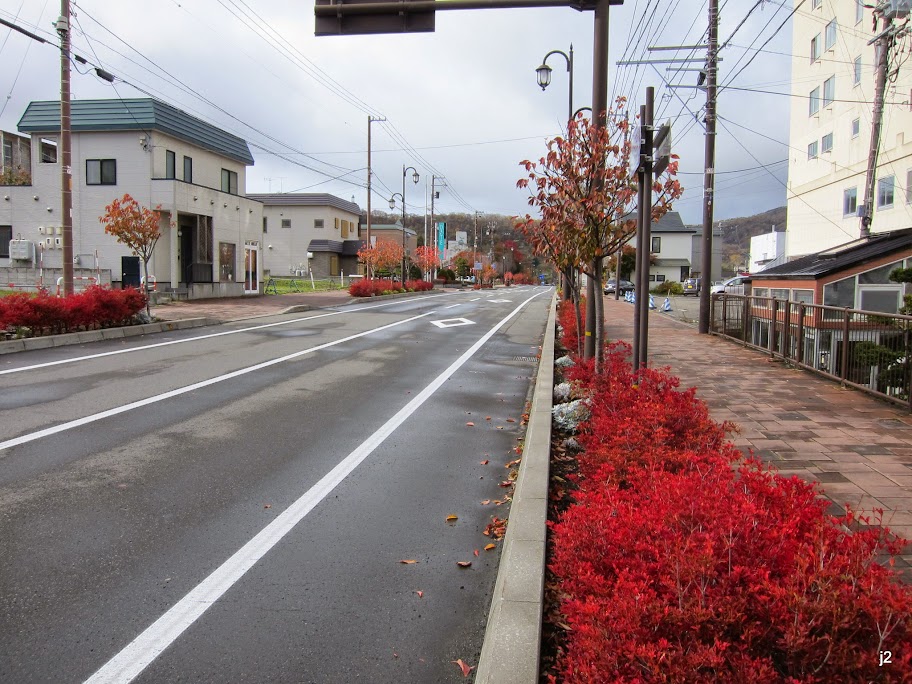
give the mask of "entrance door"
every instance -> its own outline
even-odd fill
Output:
[[[141,283],[140,268],[140,258],[137,256],[121,256],[122,268],[122,288],[139,288]]]
[[[253,245],[249,244],[245,246],[245,294],[259,294],[258,264],[258,245]]]

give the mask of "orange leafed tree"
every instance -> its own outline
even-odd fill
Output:
[[[431,270],[439,266],[441,262],[439,256],[439,252],[435,247],[425,246],[421,246],[416,248],[415,262],[422,271],[426,273]]]
[[[527,215],[524,221],[529,230],[543,230],[532,243],[540,248],[551,243],[555,251],[563,254],[594,281],[597,293],[603,280],[603,260],[612,255],[636,232],[635,212],[637,199],[636,181],[629,176],[632,124],[626,112],[626,98],[618,98],[614,109],[604,113],[605,125],[599,125],[579,116],[568,124],[567,135],[548,141],[546,155],[535,162],[527,160],[520,163],[528,175],[517,182],[517,186],[530,190],[529,204],[538,208],[542,219],[537,222]],[[653,182],[652,222],[656,221],[671,209],[671,202],[681,196],[682,188],[675,178],[678,162],[673,154],[667,170]],[[601,296],[596,296],[586,307],[593,315],[586,315],[586,356],[594,355],[597,369],[601,368],[604,352],[604,315]],[[563,269],[563,258],[554,261]],[[555,257],[547,249],[542,252]],[[595,341],[590,352],[590,340]]]
[[[122,198],[116,199],[105,208],[105,214],[99,219],[104,226],[105,233],[114,236],[118,242],[128,247],[133,253],[141,258],[143,265],[144,283],[148,284],[148,264],[153,254],[156,245],[161,236],[160,228],[161,214],[159,205],[153,210],[144,207],[127,193]],[[146,308],[147,314],[151,315],[147,298]]]
[[[375,247],[365,247],[358,251],[358,256],[368,267],[369,272],[372,273],[378,270],[383,271],[392,271],[402,263],[404,251],[401,245],[394,241],[382,240],[378,240]]]

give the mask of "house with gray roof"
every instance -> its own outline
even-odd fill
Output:
[[[149,266],[160,290],[175,289],[191,297],[230,296],[261,291],[262,203],[245,197],[247,167],[254,163],[248,144],[241,138],[159,100],[146,98],[119,100],[74,100],[72,106],[73,251],[78,273],[101,273],[103,281],[119,286],[139,285],[139,259],[105,232],[99,220],[109,203],[127,193],[148,208],[160,207],[162,235]],[[9,225],[13,234],[34,244],[33,258],[27,261],[0,259],[0,267],[36,268],[40,263],[51,276],[62,267],[61,232],[61,172],[59,154],[60,112],[59,101],[31,102],[18,123],[18,131],[31,137],[32,185],[23,187],[4,187],[0,213],[0,226]]]
[[[678,212],[669,211],[658,221],[652,224],[650,245],[651,259],[649,277],[650,288],[667,281],[681,282],[690,276],[691,269],[695,267],[692,263],[693,251],[693,236],[697,230],[684,224]],[[636,235],[628,241],[629,246],[636,247]],[[631,274],[631,279],[635,279],[635,274]]]
[[[273,194],[249,194],[247,198],[262,203],[263,268],[272,275],[312,275],[316,278],[337,277],[360,273],[357,254],[362,244],[358,230],[361,209],[357,204],[326,193],[277,193]]]

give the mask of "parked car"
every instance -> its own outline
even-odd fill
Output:
[[[711,290],[711,294],[724,294],[744,295],[744,284],[747,280],[747,276],[736,276],[725,281],[721,284],[713,285]]]
[[[620,287],[619,289],[621,294],[628,292],[634,291],[636,288],[635,284],[628,280],[621,279],[620,283]],[[614,294],[616,290],[616,279],[609,279],[604,288],[604,294]]]
[[[699,278],[689,278],[684,280],[682,284],[684,296],[691,295],[698,295],[700,291],[700,282],[701,282]]]

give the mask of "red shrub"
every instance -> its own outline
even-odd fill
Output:
[[[76,330],[129,324],[131,318],[145,306],[145,295],[135,289],[113,290],[98,286],[92,286],[82,292],[63,298],[42,294],[33,297],[25,294],[18,294],[0,299],[0,328],[28,327],[36,335],[62,333]]]
[[[912,681],[912,588],[899,583],[893,572],[879,563],[899,553],[902,545],[881,528],[858,529],[853,513],[838,521],[825,513],[826,503],[812,484],[778,475],[755,460],[731,468],[740,455],[725,439],[726,425],[716,425],[692,390],[679,390],[679,381],[664,370],[631,371],[626,345],[613,345],[607,354],[604,373],[595,377],[592,363],[581,363],[567,372],[568,378],[584,385],[592,414],[578,438],[585,450],[579,457],[580,475],[575,503],[552,525],[550,568],[560,586],[562,620],[570,627],[555,672],[561,682],[821,682]],[[892,651],[892,664],[880,667],[880,651]]]
[[[574,354],[578,348],[579,332],[577,328],[576,313],[575,307],[570,300],[560,302],[557,313],[558,322],[563,332],[561,336],[560,341],[563,347]],[[581,304],[581,327],[585,330],[585,299],[583,298]]]
[[[367,297],[384,294],[392,292],[401,292],[402,288],[400,282],[387,279],[373,279],[361,278],[351,283],[349,290],[350,296],[361,297]]]
[[[433,283],[418,279],[406,281],[406,290],[410,292],[418,292],[431,290],[433,287]]]

